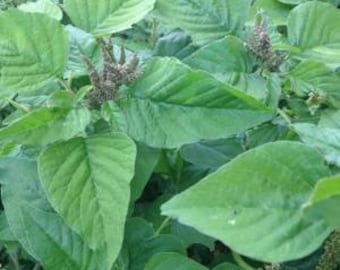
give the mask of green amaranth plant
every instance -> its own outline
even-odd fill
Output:
[[[0,14],[0,95],[1,101],[0,158],[1,214],[0,218],[1,266],[5,269],[89,270],[171,270],[180,268],[188,270],[291,269],[322,270],[339,268],[339,259],[340,129],[340,73],[340,20],[339,1],[257,0],[173,0],[67,0],[61,1],[39,0],[31,3],[7,2]]]

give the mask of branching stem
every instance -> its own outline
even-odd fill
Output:
[[[29,113],[30,111],[30,109],[23,105],[17,102],[16,101],[9,98],[7,98],[7,102],[9,103],[16,108],[24,112],[25,113]]]
[[[244,260],[239,254],[234,251],[232,251],[232,256],[235,261],[242,269],[247,270],[256,270],[255,268],[251,266],[246,262]]]
[[[289,126],[293,125],[292,124],[292,123],[289,117],[284,111],[279,108],[278,107],[277,111],[279,115],[283,118],[288,125]]]

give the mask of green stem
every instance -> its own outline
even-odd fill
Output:
[[[10,259],[13,264],[15,270],[20,270],[21,268],[18,260],[17,255],[16,253],[10,253],[9,256]]]
[[[171,219],[170,217],[166,217],[161,224],[154,234],[155,237],[159,235],[163,230],[165,227],[169,225],[170,224],[168,224]]]
[[[292,123],[288,115],[282,110],[278,108],[277,111],[280,116],[285,120],[289,127],[290,126],[292,125]]]
[[[232,252],[232,256],[235,261],[242,269],[247,270],[256,270],[255,268],[251,266],[246,262],[244,260],[239,254],[233,251]]]
[[[63,80],[59,79],[59,83],[63,86],[66,92],[71,94],[74,95],[75,95],[71,88],[69,86],[67,82],[66,84]]]
[[[41,267],[39,263],[36,263],[33,269],[31,270],[40,270]]]
[[[177,178],[176,174],[175,174],[171,164],[170,164],[168,156],[166,151],[165,148],[162,152],[163,158],[164,158],[167,171],[168,176],[170,177],[172,181],[174,181],[175,184],[177,184],[176,182]]]
[[[13,106],[18,109],[26,113],[29,113],[30,112],[29,108],[28,108],[25,106],[11,99],[7,98],[7,102],[8,102]]]
[[[152,19],[152,27],[150,41],[152,48],[154,48],[156,44],[157,40],[157,33],[158,23],[155,17],[153,18]]]
[[[71,89],[72,85],[73,75],[72,71],[69,72],[69,77],[67,81],[68,90],[69,89]]]

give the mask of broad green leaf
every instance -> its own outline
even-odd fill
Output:
[[[268,75],[266,82],[266,88],[268,91],[267,99],[266,104],[272,108],[277,109],[281,98],[282,86],[281,87],[282,83],[280,76],[276,73],[272,73]]]
[[[123,47],[135,52],[138,52],[138,55],[143,58],[148,58],[152,56],[152,51],[159,36],[163,35],[163,31],[165,31],[164,27],[159,25],[159,23],[155,20],[155,16],[151,13],[142,20],[123,32],[116,34],[114,39],[115,43],[119,46],[123,46]]]
[[[176,29],[159,38],[155,46],[154,53],[155,56],[168,56],[175,57],[179,59],[182,59],[193,53],[197,48],[197,47],[193,45],[190,37],[180,29]]]
[[[255,128],[251,130],[247,133],[246,143],[248,148],[254,148],[261,145],[269,142],[273,142],[278,140],[282,140],[282,137],[287,134],[288,130],[287,126],[281,124],[277,124],[269,123]]]
[[[20,92],[35,91],[53,82],[58,78],[62,78],[68,52],[68,45],[67,36],[61,24],[57,21],[42,14],[36,13],[27,13],[13,9],[0,14],[0,25],[5,26],[0,28],[0,70],[1,74],[0,83],[1,89],[8,89],[1,94],[9,94],[16,91]]]
[[[291,44],[300,48],[301,52],[298,56],[303,58],[319,60],[333,67],[336,67],[340,65],[340,26],[338,22],[340,21],[340,11],[332,5],[328,3],[323,3],[316,1],[301,4],[292,10],[288,17],[288,39]]]
[[[181,182],[177,184],[177,188],[178,192],[181,192],[192,186],[198,182],[210,173],[216,170],[218,168],[210,169],[202,168],[201,166],[197,165],[190,164],[185,166],[181,173],[181,177],[182,181]]]
[[[171,252],[162,252],[164,253],[159,253],[153,256],[144,269],[145,270],[174,270],[172,269],[181,270],[207,270],[209,269],[205,267],[190,259],[183,255]]]
[[[22,144],[43,145],[60,140],[67,140],[83,132],[90,121],[90,113],[86,108],[72,109],[72,110],[60,108],[43,108],[24,115],[11,123],[6,127],[0,130],[0,141],[5,142],[14,142]]]
[[[18,9],[25,12],[40,13],[50,16],[50,17],[60,21],[62,19],[63,13],[62,15],[62,10],[55,4],[50,0],[39,0],[35,2],[30,2],[24,3],[18,6]]]
[[[326,178],[323,179],[318,182],[311,197],[309,202],[312,203],[316,203],[334,196],[339,196],[340,194],[340,175],[335,175],[337,176],[333,176]]]
[[[228,85],[219,82],[206,72],[200,71],[194,71],[174,58],[157,58],[149,61],[141,77],[127,89],[128,94],[126,98],[119,100],[120,114],[118,108],[115,115],[117,123],[134,139],[152,147],[161,148],[171,148],[203,139],[214,139],[227,137],[251,127],[255,126],[272,118],[273,112],[268,107]]]
[[[327,99],[335,106],[340,106],[340,94],[337,88],[340,83],[340,74],[335,73],[328,67],[324,64],[320,62],[310,61],[303,61],[291,70],[288,75],[292,90],[299,95],[305,96],[311,93],[319,94],[321,96]]]
[[[340,193],[340,176],[336,175],[320,180],[316,186],[313,193],[310,198],[306,206],[310,206],[313,210],[317,210],[325,219],[329,225],[336,229],[340,229],[340,217],[339,213]]]
[[[17,239],[14,235],[9,226],[6,216],[4,212],[2,212],[0,216],[0,240],[2,243],[5,242],[12,242],[17,241]]]
[[[340,111],[338,110],[325,110],[327,111],[323,111],[323,112],[320,119],[319,125],[320,127],[329,128],[339,129],[340,131],[340,120],[339,122],[340,116]]]
[[[87,33],[82,30],[67,24],[66,29],[68,31],[70,43],[70,51],[69,56],[66,67],[66,77],[71,76],[76,76],[87,75],[88,73],[83,57],[84,56],[88,57],[96,68],[99,70],[102,64],[102,61],[100,61],[100,52],[99,47],[95,39],[91,34]]]
[[[247,18],[251,0],[216,0],[212,1],[200,0],[193,1],[189,0],[176,0],[172,1],[164,0],[158,0],[156,4],[156,15],[164,22],[175,27],[179,27],[191,35],[195,43],[199,45],[202,45],[221,38],[229,34],[239,34],[243,31],[244,24]]]
[[[215,244],[216,240],[215,239],[201,233],[192,227],[184,225],[174,220],[172,220],[171,229],[171,234],[179,238],[184,244],[186,248],[187,248],[194,244],[201,244],[207,247],[211,250],[215,249]]]
[[[245,47],[243,42],[236,37],[232,36],[228,36],[224,38],[213,42],[212,42],[198,50],[184,60],[185,63],[195,68],[204,70],[217,75],[222,75],[228,72],[236,72],[251,73],[254,65],[251,55]]]
[[[315,148],[321,152],[325,157],[327,161],[340,167],[340,129],[321,127],[312,124],[304,123],[300,124],[295,124],[294,129],[298,134],[303,142]]]
[[[162,214],[176,218],[179,222],[191,226],[208,235],[220,240],[237,252],[256,259],[272,262],[279,262],[301,258],[309,254],[318,248],[331,230],[325,223],[323,219],[306,220],[303,216],[303,208],[318,180],[330,174],[329,169],[324,165],[323,158],[315,150],[300,143],[292,142],[269,143],[240,155],[184,192],[174,197],[162,206]]]
[[[69,110],[77,106],[77,101],[75,97],[74,93],[70,93],[69,91],[57,91],[52,94],[49,97],[47,101],[47,106],[49,107],[64,108]]]
[[[124,226],[130,198],[130,182],[134,173],[134,164],[136,152],[135,145],[126,135],[118,133],[96,135],[86,138],[77,138],[50,146],[42,153],[39,159],[39,172],[42,185],[48,199],[54,208],[64,219],[67,224],[78,233],[93,249],[105,247],[107,251],[106,258],[108,264],[112,264],[118,255],[123,239]]]
[[[94,0],[64,0],[64,6],[65,10],[73,23],[78,27],[97,36],[101,36],[108,35],[128,29],[134,24],[144,18],[146,14],[152,10],[155,2],[155,0],[104,0],[100,1]]]
[[[150,148],[142,144],[137,144],[137,153],[135,167],[135,174],[132,180],[131,185],[131,200],[133,202],[139,198],[143,191],[157,163],[160,156],[160,150],[156,149]]]
[[[125,243],[128,250],[129,258],[129,270],[136,270],[145,269],[145,265],[153,255],[162,252],[175,252],[178,254],[184,255],[186,253],[183,245],[179,239],[171,235],[155,235],[155,232],[150,223],[149,223],[142,219],[138,218],[134,218],[127,221],[126,228],[126,232]]]
[[[40,187],[36,163],[25,159],[12,159],[2,159],[0,162],[0,179],[2,186],[1,193],[6,215],[11,229],[14,235],[31,255],[40,262],[45,269],[54,270],[58,270],[62,269],[69,270],[77,269],[88,270],[95,270],[110,269],[105,264],[100,251],[96,252],[91,251],[78,235],[68,228],[60,217],[52,210],[44,196],[44,194]]]
[[[197,143],[185,145],[181,148],[181,155],[183,159],[193,164],[199,165],[200,167],[210,169],[215,169],[221,166],[232,159],[243,151],[241,143],[236,139],[219,139],[221,140],[206,141],[202,141]]]
[[[207,71],[212,74],[218,79],[224,82],[226,82],[232,85],[246,93],[260,100],[265,101],[268,93],[266,89],[266,81],[258,74],[253,73],[255,62],[252,58],[249,52],[245,47],[243,41],[233,36],[228,36],[225,38],[212,42],[198,50],[184,60],[185,63],[194,68]]]
[[[308,1],[316,1],[314,0],[276,0],[282,3],[290,4],[295,5],[301,4]],[[327,2],[331,3],[335,5],[339,5],[340,4],[340,0],[319,0],[317,1],[323,2]]]

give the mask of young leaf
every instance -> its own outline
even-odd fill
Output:
[[[0,25],[5,26],[0,28],[0,69],[1,75],[0,86],[8,90],[2,94],[9,94],[18,91],[35,91],[62,77],[68,53],[68,45],[67,36],[61,24],[57,21],[43,14],[35,13],[27,13],[13,9],[0,14]]]
[[[300,5],[293,9],[289,15],[288,20],[288,39],[291,44],[300,48],[301,52],[300,57],[322,61],[325,63],[336,67],[340,65],[340,26],[338,22],[340,21],[340,12],[337,8],[330,4],[316,1],[311,1]]]
[[[100,270],[104,269],[109,270],[108,266],[105,265],[102,251],[95,252],[90,250],[80,237],[66,226],[61,217],[54,213],[44,196],[39,183],[36,162],[23,159],[1,159],[0,164],[0,179],[2,186],[1,193],[6,215],[10,228],[14,235],[31,255],[40,262],[45,269],[56,270],[64,269],[67,270],[79,269],[86,270]]]
[[[121,126],[131,137],[152,147],[161,148],[172,148],[203,139],[215,139],[229,136],[266,121],[272,118],[273,111],[261,103],[230,86],[219,82],[206,72],[193,70],[176,59],[170,58],[157,58],[150,61],[142,75],[128,90],[128,98],[119,100],[120,114],[116,114],[117,120]]]
[[[103,0],[99,1],[95,0],[65,0],[64,2],[65,10],[73,23],[78,27],[96,36],[101,36],[108,35],[128,29],[134,24],[144,18],[146,14],[152,10],[155,2],[155,0]]]
[[[0,141],[5,142],[14,142],[22,144],[43,145],[60,140],[67,140],[83,132],[90,121],[90,112],[84,108],[74,109],[72,110],[60,108],[43,108],[32,112],[31,112],[21,117],[13,122],[8,126],[0,130]]]
[[[198,0],[194,1],[186,0],[176,0],[172,1],[162,0],[158,0],[155,9],[159,18],[166,23],[184,30],[190,34],[197,45],[202,45],[221,38],[229,34],[239,34],[243,30],[244,24],[247,18],[251,0],[220,0],[214,1]]]
[[[181,270],[207,270],[209,269],[188,258],[180,254],[169,252],[162,252],[164,253],[159,253],[153,256],[144,269],[145,270],[174,270],[172,269]]]
[[[42,185],[48,199],[54,208],[64,219],[66,223],[78,233],[88,243],[91,248],[96,249],[105,247],[107,251],[106,257],[109,264],[113,263],[119,253],[123,239],[124,225],[128,208],[130,196],[129,184],[134,173],[134,166],[136,151],[134,143],[126,135],[119,133],[95,135],[87,138],[77,138],[50,146],[42,153],[39,159],[39,172]]]
[[[328,235],[330,230],[323,220],[307,220],[303,218],[302,209],[318,180],[330,174],[328,168],[324,165],[322,157],[312,149],[300,143],[292,142],[277,142],[267,144],[242,154],[184,192],[174,197],[162,206],[162,214],[177,218],[181,223],[191,226],[204,233],[222,241],[239,253],[261,260],[273,262],[279,262],[301,258],[317,249]],[[308,242],[303,240],[308,238]]]

